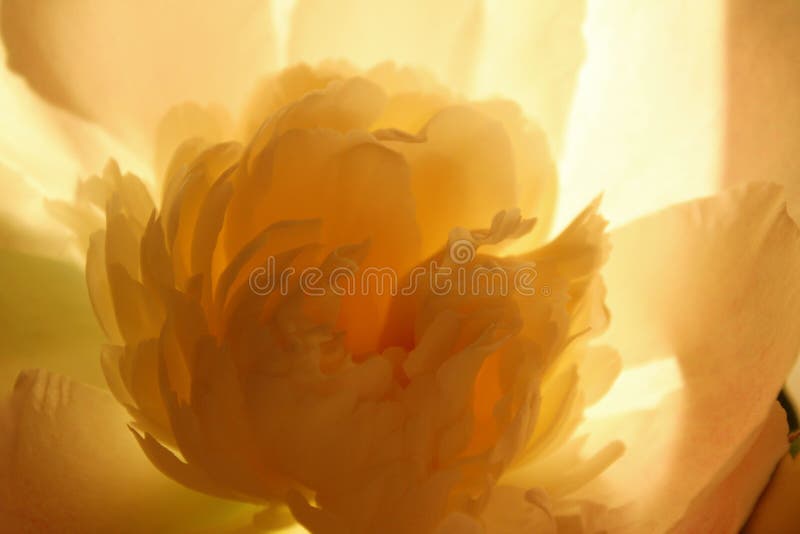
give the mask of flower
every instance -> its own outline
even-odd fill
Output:
[[[112,343],[102,357],[108,385],[130,414],[126,416],[104,393],[46,372],[23,373],[0,416],[6,438],[0,442],[0,514],[17,528],[116,531],[219,529],[234,514],[254,529],[286,525],[287,517],[278,504],[260,512],[204,496],[200,492],[238,501],[286,502],[296,518],[313,531],[374,529],[513,532],[521,529],[643,531],[738,530],[787,447],[784,415],[773,401],[794,360],[800,339],[790,320],[800,303],[787,277],[799,262],[797,228],[785,210],[782,189],[761,183],[662,211],[613,231],[610,260],[594,202],[549,245],[542,245],[552,218],[554,170],[543,136],[510,102],[481,103],[455,95],[413,73],[384,66],[357,76],[358,69],[330,64],[319,69],[294,68],[268,80],[236,123],[219,107],[180,106],[166,114],[157,129],[154,167],[167,177],[162,201],[154,203],[143,181],[113,164],[78,188],[76,205],[53,201],[48,207],[90,245],[86,272],[95,311]],[[382,266],[404,274],[425,266],[496,270],[507,278],[535,264],[539,297],[515,295],[437,293],[430,288],[399,297],[365,293],[308,295],[295,286],[286,294],[257,295],[247,277],[266,257],[285,267],[313,267],[329,282],[333,271],[351,273]],[[20,55],[38,48],[13,46],[10,60],[47,97],[105,125],[132,146],[148,142],[137,127],[163,113],[124,118],[117,107],[85,97],[101,79],[94,72],[72,87],[49,83],[59,73]],[[559,151],[571,91],[557,92],[536,74],[533,102],[550,143]],[[11,270],[27,298],[46,291],[36,269],[71,279],[69,268],[15,253],[8,259],[37,268]],[[325,1],[298,7],[289,54],[313,45],[297,36],[324,33]],[[470,2],[453,37],[459,51],[478,43],[482,5]],[[442,78],[466,88],[475,72],[452,60]],[[581,129],[570,134],[561,167],[573,174]],[[447,46],[400,59],[446,64]],[[580,82],[572,125],[585,121],[586,79]],[[133,446],[137,438],[154,465],[195,492],[190,492],[158,475]],[[7,42],[23,43],[35,36],[23,25],[4,30]],[[39,252],[53,246],[43,228],[26,228]],[[458,201],[447,201],[428,185],[443,178]],[[80,311],[67,296],[47,304],[47,309]],[[31,330],[22,330],[17,345],[35,355]],[[562,28],[575,28],[583,12],[566,10]],[[131,488],[161,499],[134,504]],[[105,207],[105,235],[91,233]],[[611,213],[619,209],[618,186],[610,188]],[[613,320],[607,327],[601,271]],[[123,421],[135,418],[134,436],[125,435]],[[59,318],[66,338],[75,316]],[[4,22],[21,9],[7,1]],[[456,245],[469,247],[467,257],[454,255]],[[46,488],[36,481],[46,477],[59,481]],[[214,144],[232,136],[246,143]],[[606,394],[621,362],[623,373]],[[43,22],[59,20],[44,10]],[[27,191],[24,179],[12,191]],[[105,455],[128,459],[124,466]]]
[[[91,236],[86,269],[91,300],[111,343],[103,352],[103,367],[110,389],[135,417],[143,450],[160,470],[190,488],[225,498],[288,504],[297,520],[312,531],[425,532],[441,528],[455,514],[478,525],[485,511],[505,505],[492,502],[506,475],[518,465],[536,473],[536,490],[548,499],[570,494],[621,453],[621,444],[611,443],[587,463],[561,450],[579,421],[580,409],[566,409],[570,395],[584,399],[586,386],[575,383],[586,360],[604,358],[609,371],[588,378],[597,397],[614,381],[616,355],[587,348],[588,338],[604,331],[607,320],[598,270],[607,254],[602,222],[592,204],[552,243],[509,258],[473,253],[482,247],[529,234],[552,214],[554,167],[548,159],[543,134],[527,124],[511,102],[452,103],[444,93],[421,93],[414,72],[384,65],[359,78],[296,66],[267,81],[252,105],[266,118],[243,147],[227,142],[198,151],[197,143],[182,144],[170,165],[161,205],[155,209],[142,183],[112,166],[77,191],[81,198],[92,184],[110,184],[97,203],[107,205],[105,231]],[[538,297],[487,285],[447,290],[421,285],[399,294],[359,286],[344,294],[335,290],[334,273],[353,268],[363,272],[378,268],[408,279],[415,268],[429,266],[455,281],[460,275],[472,281],[479,270],[512,277],[523,265],[533,268],[546,296]],[[304,289],[301,277],[279,293],[264,295],[252,291],[250,272],[271,259],[278,264],[281,277],[314,266],[323,277],[317,292]],[[500,211],[487,231],[452,230],[460,223],[475,225],[506,205],[543,217],[526,221],[515,211]],[[552,517],[582,516],[577,506],[540,504]],[[457,256],[447,237],[469,246],[470,257]],[[369,79],[394,81],[396,89],[387,91]],[[518,506],[532,506],[521,492]]]

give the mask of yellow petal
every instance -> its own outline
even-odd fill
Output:
[[[403,2],[374,2],[370,0],[308,0],[297,3],[293,12],[288,47],[289,63],[302,61],[314,63],[331,58],[347,58],[363,70],[386,60],[427,68],[450,85],[467,91],[471,84],[480,44],[483,24],[483,2],[479,0],[448,0],[433,2],[418,0]]]
[[[24,1],[8,0],[2,5],[2,32],[11,68],[23,75],[37,92],[57,105],[98,122],[142,150],[151,150],[157,121],[174,104],[189,99],[203,103],[217,102],[231,109],[239,109],[242,98],[257,77],[269,69],[273,62],[274,47],[268,3],[255,0],[226,4],[208,0],[170,2],[145,1],[133,4],[109,3],[102,0],[80,0],[69,5],[57,3],[34,5]]]
[[[111,532],[130,533],[153,532],[185,532],[190,529],[221,523],[244,513],[252,515],[253,508],[210,498],[190,491],[165,478],[144,457],[127,428],[128,414],[106,392],[56,374],[38,370],[20,374],[10,398],[0,405],[0,520],[5,528],[17,532]]]
[[[479,227],[499,211],[517,205],[516,176],[511,142],[502,122],[470,108],[453,106],[445,108],[434,116],[421,132],[425,142],[390,142],[388,146],[404,155],[410,167],[418,223],[422,233],[423,257],[431,254],[446,241],[450,230],[456,226]]]
[[[724,130],[724,2],[720,0],[700,2],[640,2],[636,0],[590,2],[584,30],[587,42],[587,59],[579,79],[560,167],[564,193],[558,220],[562,225],[599,191],[605,190],[604,213],[612,225],[629,220],[670,204],[713,192],[720,176]]]
[[[99,352],[103,337],[95,319],[88,299],[83,272],[76,265],[10,251],[1,251],[0,256],[0,278],[2,285],[0,292],[0,316],[2,347],[0,363],[0,391],[9,390],[18,372],[25,368],[44,366],[70,374],[97,386],[103,383],[99,359]]]
[[[800,234],[786,211],[781,189],[775,185],[753,184],[715,197],[677,206],[637,221],[611,234],[613,251],[605,272],[612,321],[605,341],[620,351],[626,371],[608,394],[613,397],[629,382],[623,379],[626,373],[673,361],[680,371],[679,389],[654,402],[649,411],[589,419],[588,429],[601,445],[612,438],[624,440],[628,450],[603,476],[605,503],[636,504],[632,521],[648,521],[638,525],[660,531],[675,525],[692,503],[718,485],[735,467],[766,420],[785,377],[794,362],[800,346],[800,330],[795,319],[800,313],[800,292],[795,275],[800,267]],[[665,373],[649,378],[648,389],[664,387]]]
[[[580,69],[587,54],[582,29],[586,13],[585,0],[540,0],[533,2],[526,0],[503,1],[490,2],[487,6],[485,48],[476,85],[477,93],[490,95],[499,94],[511,98],[522,105],[529,116],[535,118],[547,134],[554,154],[560,154],[565,130]]]

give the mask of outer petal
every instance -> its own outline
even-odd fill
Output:
[[[793,532],[800,523],[800,509],[797,505],[797,497],[800,492],[800,463],[787,454],[781,461],[770,482],[768,487],[759,500],[748,522],[743,531],[747,534],[769,534],[785,532]]]
[[[735,0],[728,2],[729,11],[727,22],[727,98],[726,111],[727,121],[724,183],[733,185],[752,180],[767,179],[774,180],[786,186],[790,215],[800,221],[800,145],[800,70],[796,67],[800,59],[800,35],[796,30],[800,21],[800,4],[791,0],[772,1],[767,3],[750,0]],[[795,401],[800,397],[800,367],[796,367],[789,378],[788,387]]]
[[[675,202],[706,194],[714,190],[722,162],[724,87],[724,0],[697,2],[641,2],[637,0],[600,0],[590,3],[585,27],[588,53],[586,63],[580,76],[561,165],[564,194],[559,221],[563,224],[599,191],[605,190],[604,214],[613,225]]]
[[[433,2],[418,0],[402,2],[375,2],[371,0],[299,0],[293,13],[288,51],[290,62],[304,61],[314,63],[330,58],[342,58],[352,61],[361,68],[367,68],[388,59],[429,69],[450,85],[467,91],[470,87],[479,50],[483,26],[483,0],[448,0]]]
[[[73,192],[75,181],[81,176],[97,170],[111,154],[123,161],[127,168],[138,168],[139,162],[107,133],[97,126],[54,107],[30,91],[24,80],[5,67],[6,52],[0,43],[0,112],[4,126],[0,131],[0,163],[3,182],[14,184],[12,190],[3,185],[3,194],[0,198],[0,210],[9,212],[31,226],[41,226],[48,221],[42,210],[42,197],[69,197]]]
[[[754,184],[716,197],[678,206],[626,226],[611,235],[613,254],[605,272],[612,320],[606,341],[620,351],[627,374],[648,361],[651,367],[672,362],[679,368],[683,387],[658,401],[645,417],[623,413],[617,418],[595,418],[587,424],[601,444],[617,437],[627,442],[627,453],[602,476],[607,494],[602,501],[622,505],[637,503],[626,518],[636,529],[651,528],[658,532],[675,525],[692,503],[722,482],[736,467],[761,428],[800,347],[800,330],[795,319],[800,313],[800,287],[795,276],[800,268],[800,234],[786,211],[781,190],[776,186]],[[625,373],[609,394],[612,398],[625,385]],[[663,374],[646,387],[653,390],[663,386]]]
[[[788,450],[786,414],[779,404],[775,403],[767,419],[751,447],[733,471],[715,488],[692,504],[687,514],[676,528],[680,532],[706,533],[711,532],[738,532],[747,519],[759,496],[768,482],[776,464]]]
[[[2,329],[0,336],[0,391],[7,391],[13,383],[15,377],[22,369],[37,366],[45,366],[68,373],[94,384],[101,384],[103,380],[100,365],[100,346],[103,342],[103,335],[97,325],[87,295],[83,273],[76,265],[32,256],[12,251],[0,251],[0,322]]]
[[[590,420],[588,425],[601,445],[613,437],[627,441],[627,453],[602,476],[606,492],[601,502],[633,506],[626,518],[635,529],[650,528],[660,531],[675,525],[692,502],[717,485],[737,466],[763,424],[800,346],[800,332],[794,319],[800,314],[800,290],[794,275],[800,268],[800,234],[786,211],[780,187],[755,184],[720,196],[674,207],[629,225],[611,234],[613,252],[605,272],[612,319],[606,342],[619,349],[628,372],[647,362],[677,362],[684,387],[662,399],[644,418],[633,415]],[[609,393],[612,399],[627,382],[621,379]],[[663,373],[649,387],[659,388]]]
[[[213,499],[189,491],[162,476],[144,457],[126,427],[129,416],[107,393],[60,376],[42,371],[31,371],[20,375],[11,397],[0,409],[0,519],[5,528],[17,532],[114,532],[127,533],[185,531],[204,525],[215,524],[241,512],[244,506]]]
[[[729,185],[751,180],[770,179],[787,185],[790,212],[796,219],[800,211],[800,137],[800,70],[797,66],[800,59],[800,34],[796,31],[800,20],[800,4],[792,0],[776,0],[766,3],[755,0],[732,0],[728,2],[726,83],[727,93],[726,115],[728,125],[726,133],[725,179]]]
[[[251,88],[254,80],[272,66],[274,50],[268,3],[252,0],[231,3],[214,0],[170,2],[166,4],[155,0],[132,3],[106,2],[102,0],[83,0],[68,3],[33,3],[22,0],[4,0],[2,7],[2,30],[10,67],[24,76],[35,90],[56,104],[100,123],[140,148],[150,149],[158,119],[175,103],[194,98],[204,104],[213,100],[237,110],[245,91]]]
[[[504,0],[489,3],[487,11],[485,48],[476,85],[480,94],[500,94],[511,98],[522,105],[529,116],[534,117],[547,134],[554,154],[560,153],[579,72],[587,53],[582,28],[586,13],[586,0]]]

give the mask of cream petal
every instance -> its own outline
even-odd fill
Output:
[[[84,275],[74,263],[61,262],[11,251],[1,251],[0,256],[0,316],[2,347],[0,358],[0,390],[8,390],[21,369],[44,366],[73,375],[84,381],[98,385],[103,383],[99,357],[103,335],[95,320],[86,290]]]
[[[255,80],[274,65],[274,44],[268,3],[252,0],[232,4],[206,0],[200,2],[185,0],[167,4],[153,0],[129,4],[109,3],[102,0],[82,0],[67,4],[53,3],[34,5],[24,1],[10,0],[2,4],[2,31],[10,67],[24,76],[35,90],[50,101],[81,116],[94,120],[125,139],[139,150],[150,151],[157,122],[170,106],[188,99],[204,103],[217,102],[230,109],[239,110],[245,92],[251,88]]]
[[[502,122],[470,108],[455,106],[443,109],[432,118],[421,132],[425,142],[388,142],[388,146],[404,156],[409,165],[416,208],[416,216],[422,235],[422,255],[426,256],[434,252],[446,240],[451,229],[457,226],[480,227],[500,210],[516,206],[517,189],[512,144]],[[553,176],[542,176],[543,182]]]
[[[599,191],[605,190],[604,213],[613,225],[670,204],[713,192],[720,174],[724,131],[724,1],[720,0],[697,2],[641,2],[637,0],[600,0],[590,3],[584,28],[587,42],[587,58],[578,82],[564,150],[560,163],[563,191],[558,222],[562,225]]]
[[[364,69],[387,60],[422,67],[432,71],[451,86],[467,91],[472,84],[476,62],[482,43],[484,6],[482,0],[446,0],[435,2],[416,0],[404,2],[374,2],[370,0],[305,0],[297,3],[292,15],[288,47],[288,58],[290,63],[301,61],[314,63],[331,58],[344,58]]]
[[[53,373],[39,370],[21,373],[11,396],[2,407],[0,453],[0,514],[4,527],[14,531],[107,532],[183,532],[214,524],[222,524],[240,515],[254,513],[255,507],[210,498],[183,488],[162,475],[148,462],[131,436],[126,424],[130,417],[106,392]]]
[[[586,13],[586,0],[538,0],[534,2],[528,0],[493,1],[487,4],[485,47],[475,88],[479,94],[493,95],[498,94],[511,98],[522,105],[528,115],[536,119],[547,134],[554,154],[560,154],[567,122],[580,70],[587,53],[582,28]]]
[[[157,183],[163,184],[167,177],[168,168],[174,159],[179,148],[191,139],[194,143],[200,141],[207,144],[218,143],[230,140],[233,136],[233,122],[227,110],[219,105],[211,105],[204,107],[192,102],[185,102],[172,107],[160,120],[156,130],[154,163]]]
[[[794,320],[800,313],[800,292],[795,275],[800,267],[800,234],[787,212],[779,186],[752,184],[712,198],[676,206],[633,223],[611,234],[613,252],[604,274],[608,287],[608,303],[612,317],[610,328],[603,341],[619,350],[626,370],[608,394],[613,399],[630,381],[624,380],[625,374],[664,362],[676,362],[683,386],[655,402],[650,410],[611,417],[590,416],[587,428],[600,445],[617,438],[625,442],[628,452],[602,475],[604,502],[623,505],[636,502],[633,515],[626,516],[626,521],[647,521],[646,526],[659,532],[676,524],[692,503],[721,482],[739,462],[762,426],[800,347],[800,329]],[[663,373],[647,387],[658,389],[665,377]]]

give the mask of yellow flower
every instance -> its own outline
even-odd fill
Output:
[[[716,110],[722,94],[720,9],[690,8],[705,25],[679,24],[700,66],[662,92],[659,71],[684,74],[683,60],[661,46],[663,13],[647,7],[626,34],[617,9],[545,2],[511,8],[474,1],[401,6],[308,0],[294,8],[289,39],[274,48],[264,3],[216,11],[208,4],[114,8],[96,1],[30,11],[24,3],[6,0],[1,8],[8,61],[42,96],[76,114],[57,112],[24,93],[18,80],[5,73],[6,93],[56,119],[81,149],[81,165],[53,139],[50,157],[33,157],[23,134],[4,147],[6,246],[63,259],[73,241],[41,217],[17,218],[41,202],[79,238],[92,305],[109,342],[102,350],[103,373],[118,406],[106,392],[46,371],[23,372],[0,412],[0,519],[14,531],[254,531],[291,526],[292,516],[313,532],[736,531],[745,523],[776,462],[787,450],[785,415],[773,402],[800,348],[800,297],[791,275],[800,265],[800,237],[778,186],[755,184],[666,209],[606,234],[593,194],[607,188],[605,209],[614,223],[711,189],[723,151]],[[101,384],[93,355],[102,341],[89,325],[74,268],[58,261],[3,251],[4,296],[0,310],[9,333],[3,380],[25,365],[41,365]],[[313,62],[341,54],[354,62],[291,67],[263,80],[238,115],[245,91],[280,55]],[[780,157],[787,145],[775,141],[758,168],[742,155],[751,145],[733,142],[743,167],[769,169],[776,180],[792,174]],[[66,178],[110,155],[120,160],[78,186],[75,203],[65,201]],[[363,273],[388,274],[405,292],[368,289]],[[519,50],[548,50],[548,58],[519,69]],[[685,157],[687,126],[697,126],[697,154]],[[253,276],[289,275],[268,291]],[[382,62],[387,58],[430,68],[432,75]],[[559,214],[555,213],[556,166],[563,183]],[[127,68],[126,83],[112,76],[116,63]],[[584,18],[589,52],[585,66],[581,31]],[[499,90],[518,103],[482,95]],[[225,105],[175,104],[186,98]],[[309,286],[291,273],[316,275]],[[104,43],[103,53],[77,35]],[[110,135],[75,116],[96,120]],[[341,15],[349,31],[330,22]],[[748,21],[734,9],[729,21]],[[548,244],[551,227],[564,228]],[[488,290],[499,279],[507,291]]]
[[[325,88],[314,90],[320,74],[302,66],[286,71],[264,85],[270,95],[278,93],[289,103],[273,107],[273,99],[257,94],[266,118],[246,145],[216,144],[194,156],[195,142],[182,146],[171,163],[161,205],[155,211],[143,185],[109,167],[106,230],[92,236],[87,256],[87,279],[93,304],[112,344],[103,353],[104,370],[111,390],[135,417],[145,453],[162,471],[192,489],[232,499],[287,502],[296,518],[313,532],[431,532],[456,512],[480,519],[491,500],[504,476],[519,464],[548,498],[557,499],[574,491],[622,452],[615,442],[586,462],[562,450],[580,419],[581,408],[566,409],[570,395],[584,401],[584,387],[575,383],[586,360],[604,358],[609,371],[590,378],[597,396],[615,377],[615,354],[586,348],[586,339],[604,331],[607,321],[598,269],[606,256],[603,221],[592,204],[553,243],[507,259],[481,253],[482,247],[529,234],[538,222],[498,209],[527,203],[531,214],[551,213],[554,168],[547,155],[544,136],[526,124],[511,102],[452,103],[444,95],[420,93],[413,80],[391,93],[368,79],[414,77],[387,64],[362,77],[329,76]],[[254,290],[252,272],[272,261],[282,289],[264,294]],[[391,287],[378,288],[362,275],[371,271],[392,277]],[[552,517],[581,514],[558,502],[552,507],[538,503]],[[460,224],[477,225],[491,221],[488,231],[453,230]],[[524,268],[543,294],[517,279]],[[321,276],[313,288],[303,286],[305,273]],[[531,506],[520,494],[518,506]]]

